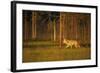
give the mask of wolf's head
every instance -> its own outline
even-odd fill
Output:
[[[64,38],[63,43],[67,44],[65,43],[68,43],[68,40],[65,39]]]

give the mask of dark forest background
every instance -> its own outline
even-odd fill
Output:
[[[62,41],[64,38],[70,40],[77,40],[79,41],[81,45],[90,45],[91,33],[91,14],[87,13],[80,13],[64,12],[56,12],[40,11],[30,11],[24,10],[23,13],[23,35],[24,41],[34,40],[37,41],[35,40],[46,41],[55,41],[63,43],[62,42]]]

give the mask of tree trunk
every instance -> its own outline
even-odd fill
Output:
[[[36,37],[36,13],[34,12],[32,12],[32,39],[35,39]]]
[[[54,41],[56,41],[56,26],[55,19],[54,18],[53,23],[54,35]]]

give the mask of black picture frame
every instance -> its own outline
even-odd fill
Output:
[[[97,27],[98,21],[98,7],[96,6],[84,5],[80,5],[66,4],[51,3],[36,2],[32,2],[22,1],[11,1],[11,70],[12,72],[16,72],[31,71],[36,71],[49,70],[62,69],[66,69],[81,68],[96,67],[98,66],[98,58],[97,53],[98,55],[98,48],[97,50],[98,42],[97,44],[98,40],[98,36],[97,38],[98,33],[97,29],[98,25]],[[17,4],[21,4],[34,5],[38,5],[53,6],[58,6],[63,7],[61,6],[66,7],[75,7],[88,8],[96,10],[95,15],[95,28],[96,26],[95,30],[96,28],[95,32],[96,30],[95,34],[96,32],[95,39],[96,39],[95,42],[96,40],[95,45],[96,43],[95,50],[95,64],[91,65],[92,64],[88,65],[76,66],[63,67],[59,67],[45,68],[39,68],[33,69],[35,68],[29,69],[19,69],[18,71],[17,66],[17,56],[16,58],[17,54],[16,52],[17,50],[17,44],[16,46],[17,42],[16,40],[17,38],[17,33],[16,35],[17,31],[17,26],[16,28],[17,24],[16,25],[17,21],[17,13],[16,15],[17,11],[16,13],[17,5]]]

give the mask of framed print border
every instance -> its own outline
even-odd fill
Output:
[[[97,38],[98,30],[97,32],[98,28],[97,30],[98,25],[97,27],[98,21],[98,7],[97,6],[83,5],[79,5],[67,4],[63,4],[49,3],[37,2],[33,2],[19,1],[12,1],[11,4],[11,71],[13,72],[17,72],[30,71],[34,71],[47,70],[62,69],[67,69],[80,68],[95,67],[99,66],[98,65],[98,55],[97,57],[98,52],[97,54],[98,48],[97,50],[98,42],[97,44],[98,40],[98,36]],[[89,9],[87,8],[91,9],[95,9],[95,16],[94,14],[95,18],[95,25],[96,23],[95,28],[95,35],[96,33],[95,38],[95,64],[86,65],[82,65],[81,67],[81,65],[77,66],[78,65],[74,66],[72,66],[64,67],[66,66],[62,67],[64,66],[58,67],[60,66],[56,67],[46,67],[48,68],[45,67],[41,68],[43,67],[39,68],[35,68],[27,69],[28,68],[24,69],[17,69],[18,63],[17,65],[18,61],[18,56],[17,58],[18,54],[18,50],[17,52],[18,46],[17,47],[18,43],[16,42],[18,42],[17,37],[18,39],[17,35],[18,29],[17,31],[17,26],[18,22],[17,17],[18,14],[17,13],[18,6],[17,6],[19,3],[21,5],[22,4],[26,5],[24,4],[29,5],[39,5],[50,6],[54,7],[52,6],[59,7],[73,7],[84,8]]]

